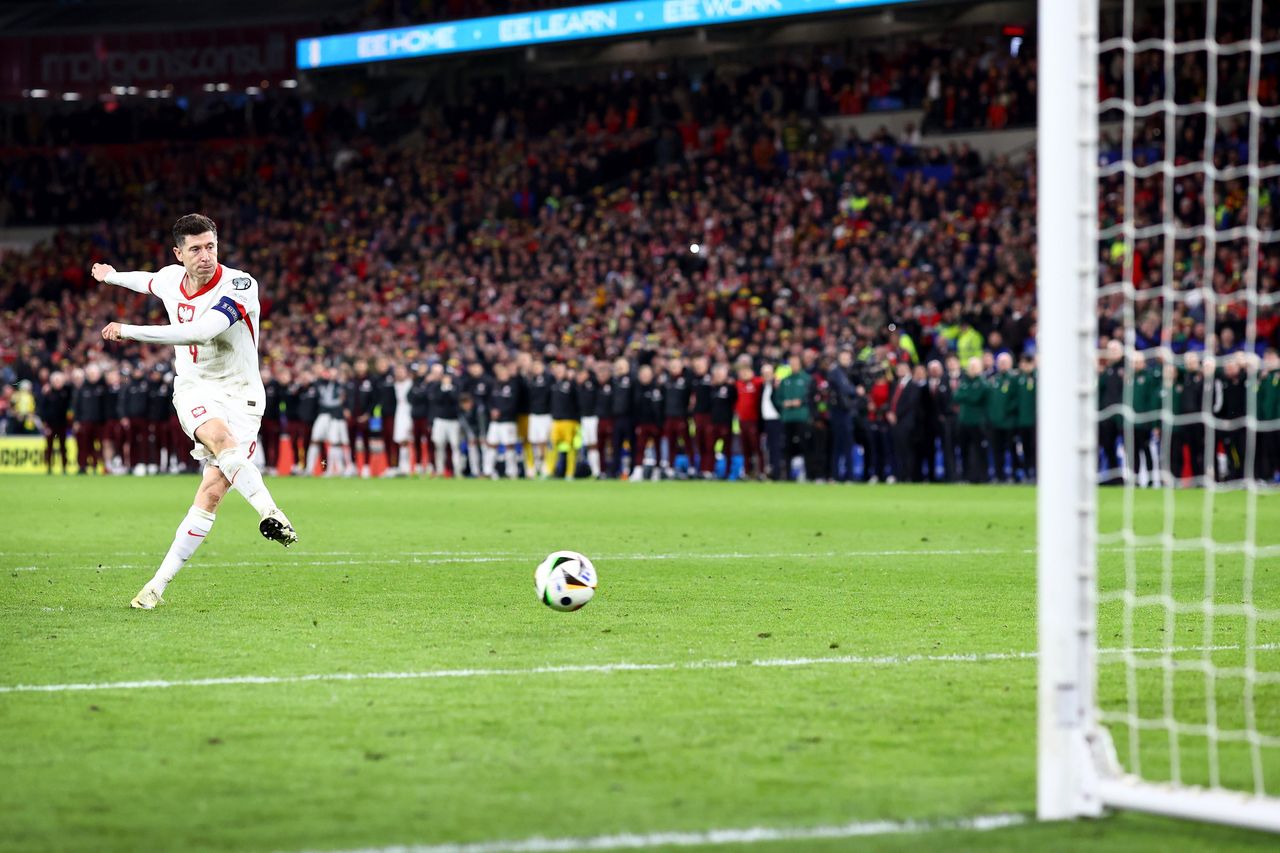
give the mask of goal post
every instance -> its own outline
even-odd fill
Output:
[[[1280,109],[1272,82],[1261,86],[1261,68],[1280,61],[1279,23],[1264,19],[1264,0],[1124,0],[1099,7],[1099,0],[1039,0],[1037,173],[1038,549],[1037,814],[1043,821],[1098,816],[1111,807],[1280,832],[1280,507],[1271,452],[1280,454],[1280,413],[1261,417],[1262,382],[1280,369],[1262,357],[1269,343],[1257,334],[1259,312],[1280,308],[1274,267],[1264,276],[1262,261],[1280,242],[1271,206],[1280,192],[1280,153],[1260,141],[1275,138]],[[1106,315],[1121,394],[1100,411],[1100,315]],[[1194,379],[1206,388],[1192,411],[1174,407],[1180,388]],[[1175,342],[1170,328],[1191,318],[1200,322],[1191,344]],[[1100,147],[1100,109],[1114,138],[1108,151]],[[1158,404],[1145,405],[1141,382],[1156,382]],[[1100,63],[1116,85],[1102,101]],[[1177,444],[1179,430],[1198,430],[1199,443]],[[1099,490],[1100,464],[1118,488]],[[1238,339],[1217,336],[1228,327],[1243,331]],[[1199,208],[1174,205],[1198,197]],[[1100,516],[1117,528],[1100,531]]]
[[[1096,289],[1096,182],[1093,177],[1097,156],[1097,0],[1039,0],[1037,179],[1038,289],[1037,366],[1039,383],[1037,421],[1038,645],[1039,649],[1037,809],[1042,820],[1100,814],[1087,754],[1094,681],[1090,661],[1094,644],[1096,448],[1094,422],[1095,381],[1093,363],[1096,333],[1093,306]]]

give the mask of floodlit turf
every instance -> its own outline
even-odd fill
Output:
[[[153,613],[130,611],[127,602],[154,570],[194,490],[194,479],[55,479],[0,477],[0,687],[160,681],[170,685],[0,693],[0,850],[301,850],[754,827],[786,828],[1033,812],[1034,804],[1034,491],[1027,488],[584,482],[268,481],[303,539],[289,552],[261,539],[248,506],[232,493],[206,543]],[[1142,849],[1266,847],[1276,840],[1239,831],[1127,815],[1096,822],[765,844],[754,849],[945,848]],[[564,547],[593,556],[603,581],[595,601],[576,614],[553,613],[535,600],[531,574],[542,555]],[[1179,600],[1198,601],[1204,586],[1203,553],[1174,560],[1169,579]],[[1243,623],[1224,619],[1209,629],[1218,666],[1242,663]],[[1190,722],[1206,710],[1204,682],[1179,677],[1175,704]],[[1166,734],[1144,732],[1138,747],[1146,771],[1169,773]],[[1280,597],[1280,569],[1272,556],[1253,566],[1255,601]],[[1273,685],[1255,696],[1259,729],[1280,734],[1280,696]],[[1123,668],[1107,665],[1101,678],[1104,708],[1129,707]],[[1219,538],[1240,536],[1243,495],[1219,496]],[[1208,772],[1204,739],[1186,738],[1178,756],[1185,779]],[[1215,580],[1223,600],[1239,595],[1243,562],[1225,554]],[[1102,645],[1121,648],[1127,635],[1118,604],[1103,604]],[[1160,642],[1163,619],[1140,612],[1128,630],[1134,646]],[[1248,751],[1223,748],[1223,778],[1251,779]],[[1139,715],[1161,711],[1162,683],[1136,684]],[[1133,566],[1143,584],[1161,584],[1160,555],[1142,552]],[[1204,644],[1204,621],[1189,617],[1173,626],[1183,646]],[[1134,523],[1159,530],[1161,502],[1140,495]],[[1122,588],[1126,561],[1106,553],[1103,588]],[[1179,525],[1198,525],[1199,497],[1178,498]],[[1122,520],[1120,493],[1104,494],[1104,530]],[[1280,755],[1263,750],[1270,789],[1280,789]],[[1239,707],[1239,681],[1218,688],[1221,708]],[[416,677],[297,680],[297,676],[371,673]],[[1258,625],[1257,644],[1280,643],[1275,622]],[[1262,651],[1258,665],[1280,670],[1280,652]],[[1259,517],[1280,518],[1280,502],[1268,497]],[[1129,732],[1120,726],[1116,744],[1126,757]]]

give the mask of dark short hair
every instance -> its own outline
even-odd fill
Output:
[[[196,236],[210,231],[217,237],[217,227],[215,222],[205,215],[192,213],[185,215],[178,219],[173,226],[173,234],[175,246],[182,248],[185,236]]]

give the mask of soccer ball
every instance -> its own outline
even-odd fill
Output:
[[[556,551],[548,556],[535,570],[535,586],[539,599],[546,605],[555,610],[566,612],[578,610],[593,598],[597,584],[596,570],[590,559],[579,553],[571,551]]]

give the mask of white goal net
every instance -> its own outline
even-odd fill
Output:
[[[1106,807],[1130,808],[1280,831],[1280,432],[1280,285],[1280,30],[1280,4],[1255,0],[1131,0],[1098,6],[1096,0],[1040,0],[1039,255],[1041,383],[1039,812],[1047,818],[1098,814]]]

